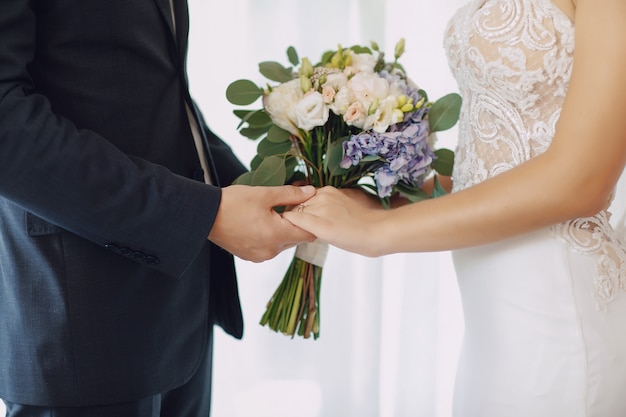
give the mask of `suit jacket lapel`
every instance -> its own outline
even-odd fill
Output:
[[[189,24],[189,18],[187,0],[173,0],[175,16],[176,38],[182,65],[185,65],[188,38]]]
[[[175,36],[175,32],[172,18],[169,0],[154,0],[158,7],[166,24],[169,28],[172,36]]]
[[[179,60],[179,65],[182,65],[185,84],[188,85],[186,69],[186,55],[188,39],[189,21],[188,8],[186,0],[173,0],[175,23],[172,19],[172,12],[170,0],[155,0],[166,24],[169,27],[176,44]],[[212,184],[219,186],[219,181],[205,130],[205,124],[199,115],[199,112],[193,100],[188,96],[187,100],[190,104],[193,115],[198,125],[207,157],[207,161],[210,166]]]
[[[188,39],[188,9],[186,0],[173,0],[175,23],[172,19],[172,11],[170,3],[170,0],[154,0],[158,7],[167,26],[168,26],[178,48],[178,54],[180,61],[184,65]]]

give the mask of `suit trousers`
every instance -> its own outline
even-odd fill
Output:
[[[6,401],[6,417],[208,417],[210,413],[211,397],[213,332],[210,330],[208,348],[196,372],[188,382],[176,389],[128,403],[91,406],[67,407],[46,407],[17,404]]]

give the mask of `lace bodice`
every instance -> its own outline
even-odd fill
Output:
[[[473,0],[459,10],[451,20],[446,32],[445,45],[451,69],[457,80],[464,101],[459,124],[459,140],[456,151],[454,171],[454,190],[461,190],[512,168],[545,151],[553,138],[567,89],[572,69],[574,45],[574,26],[567,16],[549,0]],[[626,252],[609,222],[609,212],[603,211],[591,218],[577,219],[553,227],[554,234],[566,240],[573,249],[599,256],[595,295],[599,305],[604,306],[615,296],[617,287],[626,288]]]

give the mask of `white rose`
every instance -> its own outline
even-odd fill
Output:
[[[381,101],[389,96],[389,83],[384,79],[373,73],[366,73],[360,72],[353,76],[349,81],[348,85],[355,99],[361,102],[361,103],[365,109],[369,109],[372,103],[377,100]]]
[[[329,117],[329,107],[324,102],[323,96],[319,92],[313,91],[306,94],[295,106],[296,123],[299,128],[306,131],[310,131],[315,127],[324,125]]]
[[[282,84],[272,90],[272,92],[265,96],[263,100],[264,107],[271,119],[276,125],[299,137],[301,136],[297,126],[296,119],[295,106],[303,97],[303,93],[301,88],[299,79],[295,79]]]
[[[377,62],[377,58],[373,54],[367,53],[356,53],[350,50],[350,55],[352,59],[351,67],[352,67],[354,72],[363,72],[372,73],[374,72],[374,68]]]

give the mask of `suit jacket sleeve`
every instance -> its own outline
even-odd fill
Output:
[[[35,56],[36,19],[31,0],[4,0],[0,17],[0,196],[48,221],[104,247],[150,255],[151,267],[173,277],[180,277],[205,244],[220,202],[220,189],[174,173],[163,166],[123,152],[105,137],[90,130],[78,128],[72,121],[55,113],[48,98],[38,92],[28,68]]]

